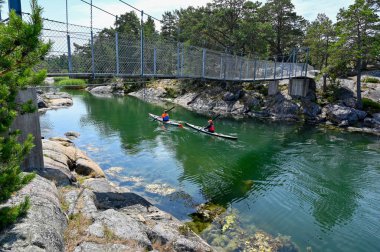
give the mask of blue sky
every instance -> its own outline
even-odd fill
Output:
[[[292,0],[293,3],[298,14],[304,16],[307,20],[311,21],[315,19],[318,13],[324,13],[332,19],[335,20],[336,15],[340,8],[346,7],[354,2],[354,0]],[[196,6],[204,5],[211,0],[132,0],[123,0],[137,7],[158,18],[161,18],[162,13],[167,10],[172,10],[186,7],[191,5]],[[90,24],[90,6],[78,0],[67,0],[69,4],[69,22],[71,23],[89,26]],[[38,0],[39,4],[44,7],[44,17],[60,21],[65,21],[65,0]],[[93,0],[93,4],[97,5],[114,14],[119,15],[132,10],[131,8],[116,0]],[[94,27],[102,28],[112,26],[114,21],[114,17],[94,9]],[[29,12],[29,0],[21,0],[23,11]],[[2,12],[3,18],[7,16],[8,9],[7,0],[6,0]],[[90,0],[85,1],[90,2]]]

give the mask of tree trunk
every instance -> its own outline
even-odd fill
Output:
[[[327,91],[327,75],[325,72],[323,75],[323,93],[326,93]]]

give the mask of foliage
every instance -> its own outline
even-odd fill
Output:
[[[169,87],[165,87],[165,97],[168,98],[176,98],[178,95],[177,91],[174,89]]]
[[[68,77],[53,77],[55,83],[57,83],[61,81],[61,80],[65,80],[70,78]]]
[[[367,83],[380,83],[380,79],[374,77],[370,77],[369,76],[365,77],[363,80],[362,78],[362,82]]]
[[[321,70],[327,67],[328,65],[329,52],[329,48],[333,41],[335,37],[335,32],[333,24],[331,20],[324,14],[318,14],[316,20],[311,23],[306,30],[305,45],[310,48],[310,61],[312,65]]]
[[[5,207],[0,209],[0,217],[1,215],[0,222],[0,231],[7,227],[8,226],[14,223],[18,220],[18,218],[25,216],[30,206],[29,198],[26,198],[22,203],[15,207]]]
[[[290,0],[268,0],[261,11],[264,19],[271,24],[272,30],[275,36],[268,41],[270,46],[272,55],[282,55],[289,52],[291,48],[301,45],[303,39],[304,33],[307,23],[303,17],[297,15],[294,10],[294,6]]]
[[[60,80],[57,84],[56,82],[55,85],[60,86],[77,86],[82,88],[86,86],[86,81],[83,79],[64,79]]]
[[[337,17],[336,31],[337,39],[330,49],[331,56],[329,59],[330,69],[330,74],[337,76],[346,74],[350,71],[355,71],[357,75],[357,91],[358,107],[361,107],[361,70],[366,67],[367,63],[372,59],[376,58],[380,53],[380,20],[377,12],[379,11],[378,7],[367,0],[355,0],[355,3],[351,5],[346,9],[342,8],[338,14]]]
[[[372,113],[379,113],[380,111],[380,103],[379,103],[367,98],[363,98],[362,100],[363,106],[363,110],[368,111]]]
[[[41,9],[37,4],[36,0],[31,0],[31,6],[32,12],[29,22],[25,22],[12,11],[7,24],[0,23],[0,121],[0,202],[4,202],[11,197],[12,193],[20,189],[34,178],[34,174],[25,175],[21,173],[20,165],[26,156],[33,147],[33,136],[29,135],[23,144],[18,142],[19,130],[11,132],[8,130],[16,116],[23,113],[34,111],[35,108],[31,106],[32,102],[26,102],[26,104],[16,104],[15,99],[19,90],[31,85],[40,83],[45,77],[46,71],[36,73],[32,69],[47,53],[51,44],[44,44],[39,38],[42,28]],[[25,213],[28,207],[28,200],[25,200],[21,205],[11,208],[1,209],[0,214],[0,220],[4,220],[4,225],[8,224],[15,220],[20,216]]]

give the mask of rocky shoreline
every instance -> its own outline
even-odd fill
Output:
[[[237,118],[255,118],[267,120],[282,121],[304,122],[310,124],[325,125],[353,132],[357,132],[380,135],[380,113],[369,113],[355,108],[356,104],[356,98],[353,91],[344,85],[338,87],[335,92],[336,98],[332,103],[322,99],[317,92],[317,84],[311,80],[306,97],[292,96],[288,94],[286,81],[280,82],[279,91],[276,95],[266,95],[267,84],[259,84],[254,88],[248,85],[233,85],[225,87],[220,87],[220,85],[207,85],[197,89],[189,90],[174,90],[177,81],[160,80],[149,87],[127,94],[149,102],[156,103],[170,102],[181,106],[195,112],[208,115],[213,114],[220,114],[224,116],[231,116]]]
[[[148,251],[212,251],[211,247],[197,235],[189,230],[183,231],[184,224],[169,214],[153,206],[150,202],[126,188],[117,187],[107,180],[102,169],[83,152],[75,147],[72,141],[67,138],[57,137],[43,140],[43,147],[45,168],[37,171],[37,177],[2,206],[11,206],[21,202],[25,197],[29,197],[31,206],[26,217],[0,234],[0,251],[7,251]]]

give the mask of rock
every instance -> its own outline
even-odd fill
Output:
[[[352,125],[358,122],[359,121],[364,119],[367,114],[363,111],[357,110],[353,108],[335,104],[329,104],[323,108],[324,111],[328,120],[337,125],[346,125],[346,122],[342,122],[346,120],[348,125]]]
[[[73,189],[73,190],[66,192],[64,195],[65,200],[68,205],[68,210],[67,212],[68,216],[69,216],[80,213],[83,214],[86,218],[91,219],[95,217],[96,217],[98,209],[97,209],[95,201],[96,201],[96,198],[94,194],[91,190],[87,189],[83,189],[81,190],[77,189]]]
[[[63,134],[71,140],[78,138],[80,135],[80,133],[72,131],[68,131],[70,132],[65,132],[67,133]]]
[[[158,87],[160,88],[148,88],[142,89],[138,91],[129,93],[128,95],[129,95],[146,100],[147,101],[153,102],[157,102],[160,101],[160,98],[165,96],[165,92],[166,92],[164,88]]]
[[[75,170],[79,174],[87,176],[91,174],[96,177],[105,177],[104,173],[100,167],[86,155],[80,150],[74,147],[72,142],[68,139],[64,138],[50,138],[49,140],[45,139],[42,140],[44,159],[45,166],[40,174],[45,177],[49,179],[57,181],[57,185],[66,185],[71,182],[76,181],[74,177],[70,171]]]
[[[321,107],[317,104],[316,103],[311,101],[308,99],[301,99],[301,104],[302,112],[306,117],[309,120],[314,120],[321,112]]]
[[[204,244],[200,243],[187,239],[181,237],[174,242],[173,246],[175,251],[182,252],[189,252],[208,251],[212,251],[212,249]]]
[[[140,250],[136,250],[135,246],[133,249],[129,246],[121,244],[99,244],[91,242],[84,242],[75,248],[74,252],[94,252],[99,251],[116,252],[135,251],[140,251],[142,252],[146,250],[142,248]]]
[[[37,102],[38,108],[47,108],[48,106],[41,96],[39,95],[37,95]]]
[[[99,86],[91,89],[90,92],[90,93],[95,94],[111,94],[113,90],[111,85],[107,85],[109,86]]]
[[[234,94],[231,92],[226,92],[223,96],[223,100],[226,101],[236,101],[236,99],[235,94]]]
[[[49,93],[45,93],[39,94],[37,98],[38,102],[39,111],[42,112],[46,111],[46,110],[63,108],[74,105],[73,104],[72,98],[69,94],[62,92],[47,92]]]
[[[356,99],[353,91],[346,87],[340,87],[335,93],[337,99],[339,104],[349,107],[354,108],[356,107]]]
[[[106,227],[112,234],[122,239],[133,240],[138,241],[139,245],[144,247],[148,249],[152,249],[152,245],[146,233],[146,229],[144,225],[143,225],[126,214],[114,210],[114,209],[110,209],[100,213],[95,219],[94,223],[87,230],[89,234],[100,238],[104,237],[104,233],[99,232],[100,226]]]
[[[371,128],[379,128],[380,130],[380,121],[379,121],[374,118],[370,118],[368,117],[364,119],[364,126]]]
[[[119,190],[119,189],[111,185],[107,179],[103,178],[92,178],[84,181],[83,186],[90,189],[91,190],[98,193],[104,192],[104,193],[108,192],[112,192],[116,193],[121,192],[128,192],[130,191],[126,188],[123,188],[123,190]]]
[[[145,187],[146,191],[157,194],[162,195],[164,196],[169,195],[175,192],[176,191],[175,189],[170,187],[169,185],[165,184],[150,184]]]
[[[273,115],[275,119],[286,120],[298,120],[299,118],[300,110],[300,106],[292,101],[291,99],[287,99],[284,95],[280,94],[278,94],[274,96],[269,98],[266,103],[266,111]]]
[[[30,199],[30,208],[26,217],[17,223],[5,230],[0,235],[0,251],[64,251],[65,249],[63,234],[67,224],[66,218],[60,208],[60,204],[57,189],[53,183],[37,175],[31,182],[22,189],[6,203],[0,206],[11,206],[22,202],[27,195]]]
[[[289,237],[279,236],[275,238],[264,232],[260,231],[259,231],[255,233],[255,235],[245,242],[245,246],[244,251],[280,251],[297,252],[299,251],[297,247],[290,241]]]
[[[103,171],[99,166],[99,165],[90,159],[80,158],[76,160],[76,166],[75,170],[78,174],[86,176],[91,175],[95,176],[96,177],[105,177],[105,175]]]

